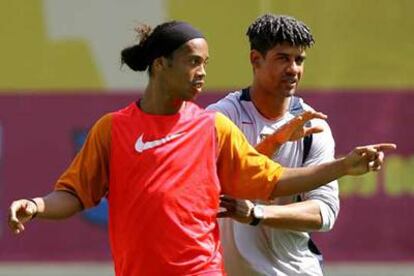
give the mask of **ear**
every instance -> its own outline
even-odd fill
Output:
[[[163,69],[162,59],[163,58],[159,57],[155,59],[154,60],[152,64],[152,71],[154,72],[158,72]]]
[[[254,69],[258,67],[261,63],[263,58],[261,53],[258,51],[254,49],[250,51],[250,62],[253,68]]]

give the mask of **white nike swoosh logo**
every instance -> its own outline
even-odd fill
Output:
[[[138,138],[135,144],[135,150],[139,153],[141,153],[146,150],[157,147],[170,141],[177,138],[185,133],[186,132],[179,132],[181,133],[172,134],[160,139],[152,141],[143,142],[143,134]]]

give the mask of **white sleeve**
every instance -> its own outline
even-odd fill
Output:
[[[320,211],[322,219],[322,227],[318,231],[328,231],[332,229],[339,213],[340,206],[338,184],[336,180],[314,190],[301,194],[303,200],[312,200],[318,203],[320,207]],[[335,144],[329,125],[323,120],[312,120],[312,126],[319,125],[323,127],[324,131],[317,134],[313,134],[313,138],[310,151],[306,161],[305,160],[304,166],[316,165],[319,164],[334,160],[335,148]]]
[[[241,116],[240,111],[241,113],[240,108],[236,98],[235,93],[230,93],[224,98],[223,98],[217,102],[210,105],[206,107],[207,110],[220,112],[221,113],[231,120],[235,124],[240,127],[240,120]]]

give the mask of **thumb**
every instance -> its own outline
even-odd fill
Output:
[[[29,216],[33,216],[37,211],[37,209],[35,205],[28,202],[27,201],[24,207],[24,213]]]
[[[31,216],[36,212],[30,207],[28,207],[25,209],[25,213],[30,216]]]
[[[11,222],[18,223],[19,221],[18,216],[18,212],[20,212],[23,208],[24,212],[26,212],[25,209],[26,209],[24,205],[20,205],[19,202],[13,202],[10,207],[9,210],[9,219]]]
[[[319,126],[314,126],[316,127],[305,128],[304,133],[305,135],[303,136],[307,136],[313,134],[319,133],[324,131],[324,128],[323,128]]]

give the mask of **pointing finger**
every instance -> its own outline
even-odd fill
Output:
[[[397,148],[397,145],[392,143],[379,143],[381,144],[376,144],[371,146],[373,147],[379,151],[394,150]]]

